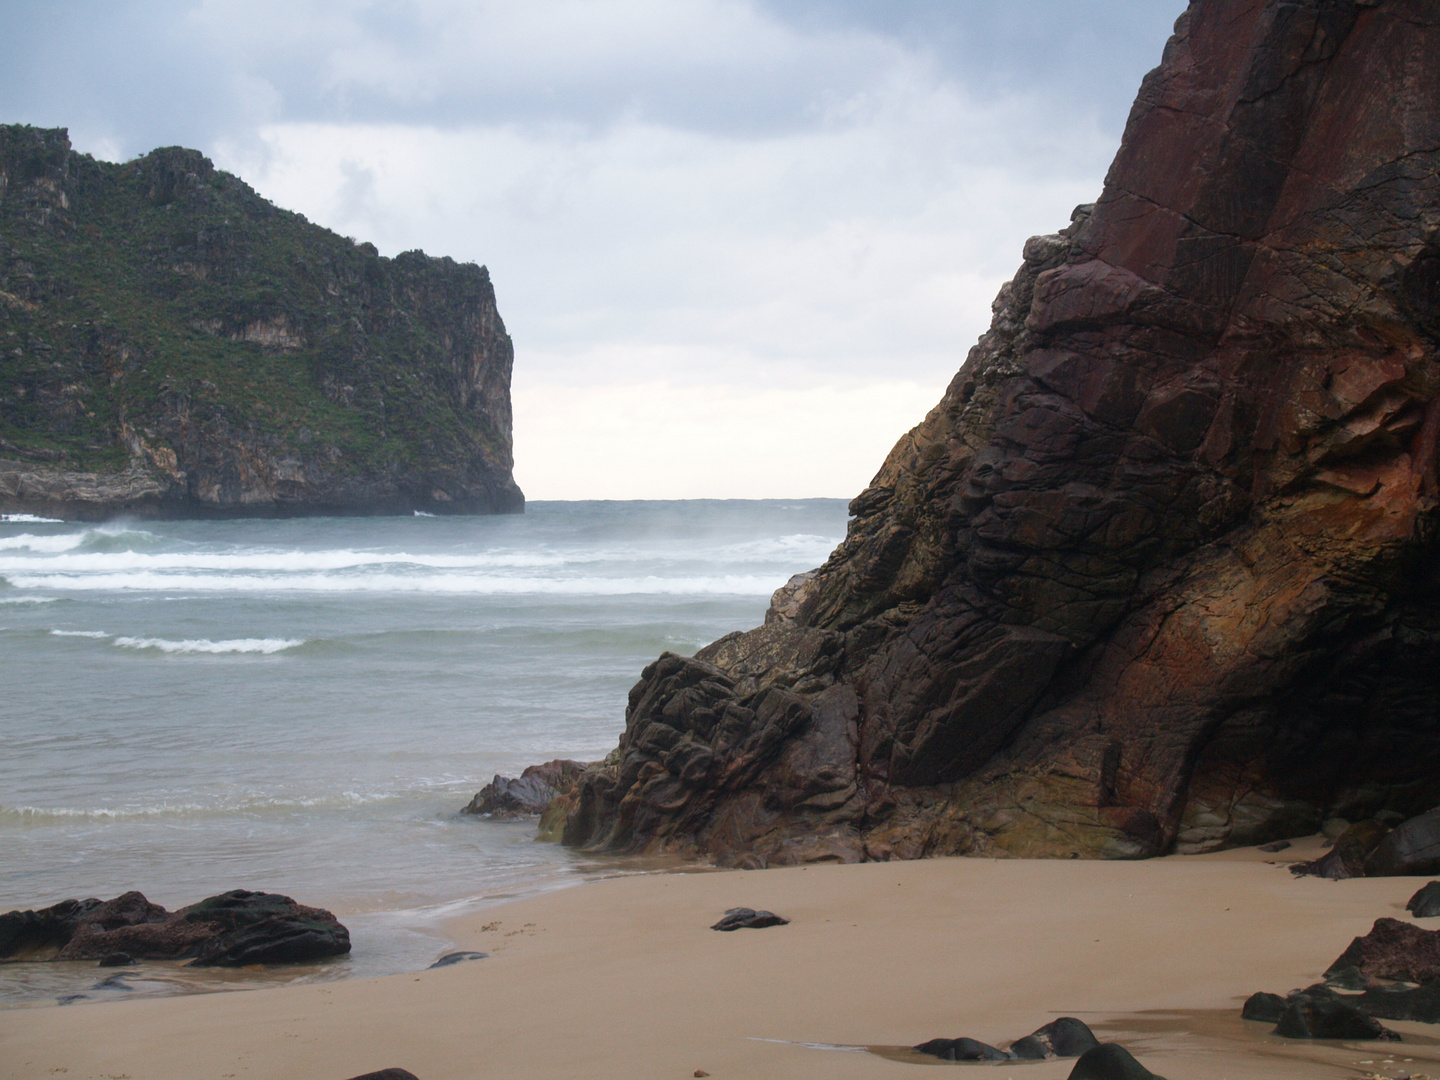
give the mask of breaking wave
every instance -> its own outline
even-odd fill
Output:
[[[160,638],[149,638],[123,636],[114,638],[114,646],[139,650],[151,649],[170,654],[215,654],[238,653],[273,654],[305,644],[305,639],[251,638],[214,641],[206,639],[196,639],[176,641]]]

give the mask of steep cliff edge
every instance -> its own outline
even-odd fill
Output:
[[[512,477],[510,382],[513,354],[485,268],[410,251],[390,259],[272,205],[195,151],[168,147],[119,166],[73,152],[65,131],[0,125],[0,509],[95,519],[119,512],[163,516],[408,512],[520,512],[525,502]]]
[[[966,852],[1121,857],[1249,843],[1311,830],[1325,814],[1412,813],[1440,802],[1440,599],[1436,543],[1437,441],[1440,431],[1440,11],[1431,0],[1194,0],[1139,94],[1102,195],[1059,234],[1029,240],[1021,269],[996,299],[994,321],[927,419],[898,442],[869,488],[853,501],[848,537],[825,565],[778,592],[764,627],[716,641],[692,659],[663,655],[632,690],[620,747],[567,797],[564,841],[595,849],[706,852],[728,861],[890,858]]]

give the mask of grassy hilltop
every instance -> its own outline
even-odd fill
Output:
[[[71,150],[65,130],[0,125],[0,456],[11,464],[0,467],[0,508],[37,508],[88,514],[121,510],[170,514],[521,510],[524,499],[512,480],[510,378],[513,355],[485,268],[411,251],[390,259],[273,205],[194,150],[163,148],[125,164],[109,164]]]

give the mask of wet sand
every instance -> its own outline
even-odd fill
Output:
[[[0,1011],[0,1080],[63,1077],[67,1080],[338,1080],[393,1064],[425,1080],[622,1078],[783,1077],[798,1080],[927,1077],[920,1069],[986,1069],[985,1076],[1059,1080],[1071,1071],[1069,1061],[972,1066],[914,1061],[902,1048],[932,1037],[968,1036],[1003,1045],[1061,1014],[1079,1016],[1103,1038],[1122,1040],[1148,1067],[1172,1080],[1440,1075],[1440,1029],[1396,1023],[1405,1043],[1309,1044],[1285,1041],[1238,1017],[1242,1000],[1256,990],[1284,991],[1312,983],[1347,944],[1381,916],[1400,917],[1418,879],[1296,880],[1281,864],[1319,851],[1314,838],[1276,856],[1248,850],[1134,863],[950,860],[615,878],[519,901],[460,919],[449,927],[456,948],[488,951],[488,958],[412,974],[240,992]],[[717,934],[707,927],[733,906],[766,907],[792,919],[789,926]]]

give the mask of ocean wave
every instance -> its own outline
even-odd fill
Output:
[[[53,629],[49,631],[52,636],[63,637],[89,638],[100,639],[109,638],[111,635],[103,631],[80,631]]]
[[[209,817],[253,813],[284,813],[302,810],[345,809],[405,798],[409,792],[387,790],[374,792],[345,791],[313,796],[280,796],[248,795],[205,802],[163,800],[152,804],[105,807],[70,807],[0,806],[0,820],[8,819],[29,822],[79,820],[139,820],[172,817]]]
[[[115,638],[114,646],[139,650],[153,649],[169,654],[218,654],[237,653],[272,654],[305,644],[305,639],[253,638],[213,641],[206,639],[192,639],[177,641],[159,638],[146,638],[124,636]]]
[[[22,533],[15,536],[0,538],[0,551],[30,551],[42,554],[50,554],[70,551],[84,543],[85,534],[63,534],[44,536],[27,533]]]
[[[41,556],[53,556],[84,549],[99,553],[132,551],[137,547],[153,547],[164,539],[153,533],[124,526],[101,526],[80,531],[46,535],[26,533],[0,538],[0,552],[28,552]]]
[[[65,523],[63,519],[52,518],[23,513],[0,514],[0,522],[33,524],[46,523]]]
[[[382,567],[436,569],[540,569],[605,561],[605,555],[590,553],[525,552],[505,550],[462,555],[415,554],[404,552],[368,552],[349,550],[219,552],[215,551],[139,552],[133,550],[81,551],[72,536],[45,538],[18,537],[0,541],[0,553],[26,548],[47,558],[18,555],[0,555],[0,575],[15,572],[98,573],[130,570],[294,573],[324,571],[368,570]],[[27,542],[36,539],[36,547]]]
[[[56,602],[59,598],[53,597],[8,597],[0,598],[0,604],[10,604],[14,605],[33,604],[44,604]],[[4,579],[0,579],[0,583],[4,583]]]
[[[554,578],[447,574],[413,575],[378,573],[359,575],[301,574],[274,575],[161,573],[148,571],[83,575],[7,572],[6,579],[17,587],[70,591],[183,590],[212,593],[408,593],[450,595],[524,595],[593,596],[649,595],[735,595],[768,596],[786,581],[787,575],[732,575],[676,577],[671,576]]]
[[[789,560],[802,557],[815,562],[824,561],[840,542],[837,538],[811,534],[792,534],[783,536],[759,539],[728,545],[721,550],[727,557],[770,561],[780,559]]]

